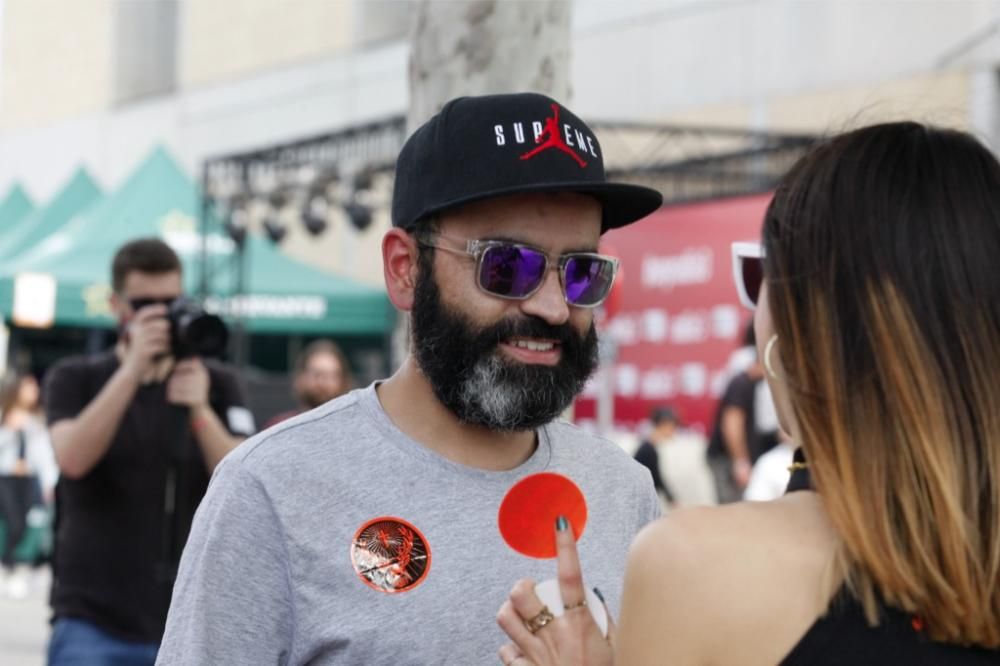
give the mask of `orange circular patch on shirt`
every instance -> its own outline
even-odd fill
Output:
[[[540,473],[523,478],[510,489],[501,504],[498,514],[498,523],[501,534],[511,548],[526,556],[542,559],[556,557],[555,538],[555,520],[563,515],[570,523],[576,540],[584,533],[587,517],[587,507],[583,493],[573,481],[566,477],[555,473]]]
[[[396,517],[380,517],[368,521],[357,532],[351,544],[351,557],[354,568],[360,579],[368,586],[378,591],[392,594],[411,590],[424,581],[430,568],[431,554],[427,541],[421,532],[408,522]]]

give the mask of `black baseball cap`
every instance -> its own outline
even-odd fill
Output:
[[[393,226],[410,229],[429,216],[467,203],[511,194],[537,192],[576,192],[594,196],[603,206],[602,232],[632,223],[655,211],[662,203],[662,194],[650,188],[628,184],[607,182],[603,162],[603,153],[596,136],[581,119],[553,99],[536,92],[458,98],[450,101],[434,116],[409,137],[397,158],[392,210]]]

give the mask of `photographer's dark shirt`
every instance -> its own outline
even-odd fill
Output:
[[[57,486],[57,516],[53,568],[52,604],[55,617],[83,618],[124,639],[157,642],[161,639],[168,610],[175,567],[195,511],[207,487],[209,476],[199,447],[190,429],[186,410],[166,403],[165,382],[141,385],[125,413],[106,454],[83,479],[61,478]],[[80,415],[120,366],[114,351],[98,355],[65,359],[49,371],[44,392],[48,424]],[[205,361],[210,377],[210,404],[232,435],[252,435],[253,424],[242,392],[233,373],[219,363]],[[175,519],[168,519],[165,507],[169,477],[176,479]]]

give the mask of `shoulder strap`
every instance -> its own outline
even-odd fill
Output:
[[[793,455],[793,465],[788,484],[786,488],[786,493],[796,491],[809,490],[813,489],[806,459],[803,451],[801,447],[796,449]]]

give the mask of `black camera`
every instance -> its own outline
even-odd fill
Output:
[[[221,356],[225,350],[228,339],[228,330],[222,319],[215,315],[206,312],[198,302],[186,297],[179,297],[170,303],[167,316],[170,323],[171,353],[175,358],[180,359],[194,356],[211,357]]]

